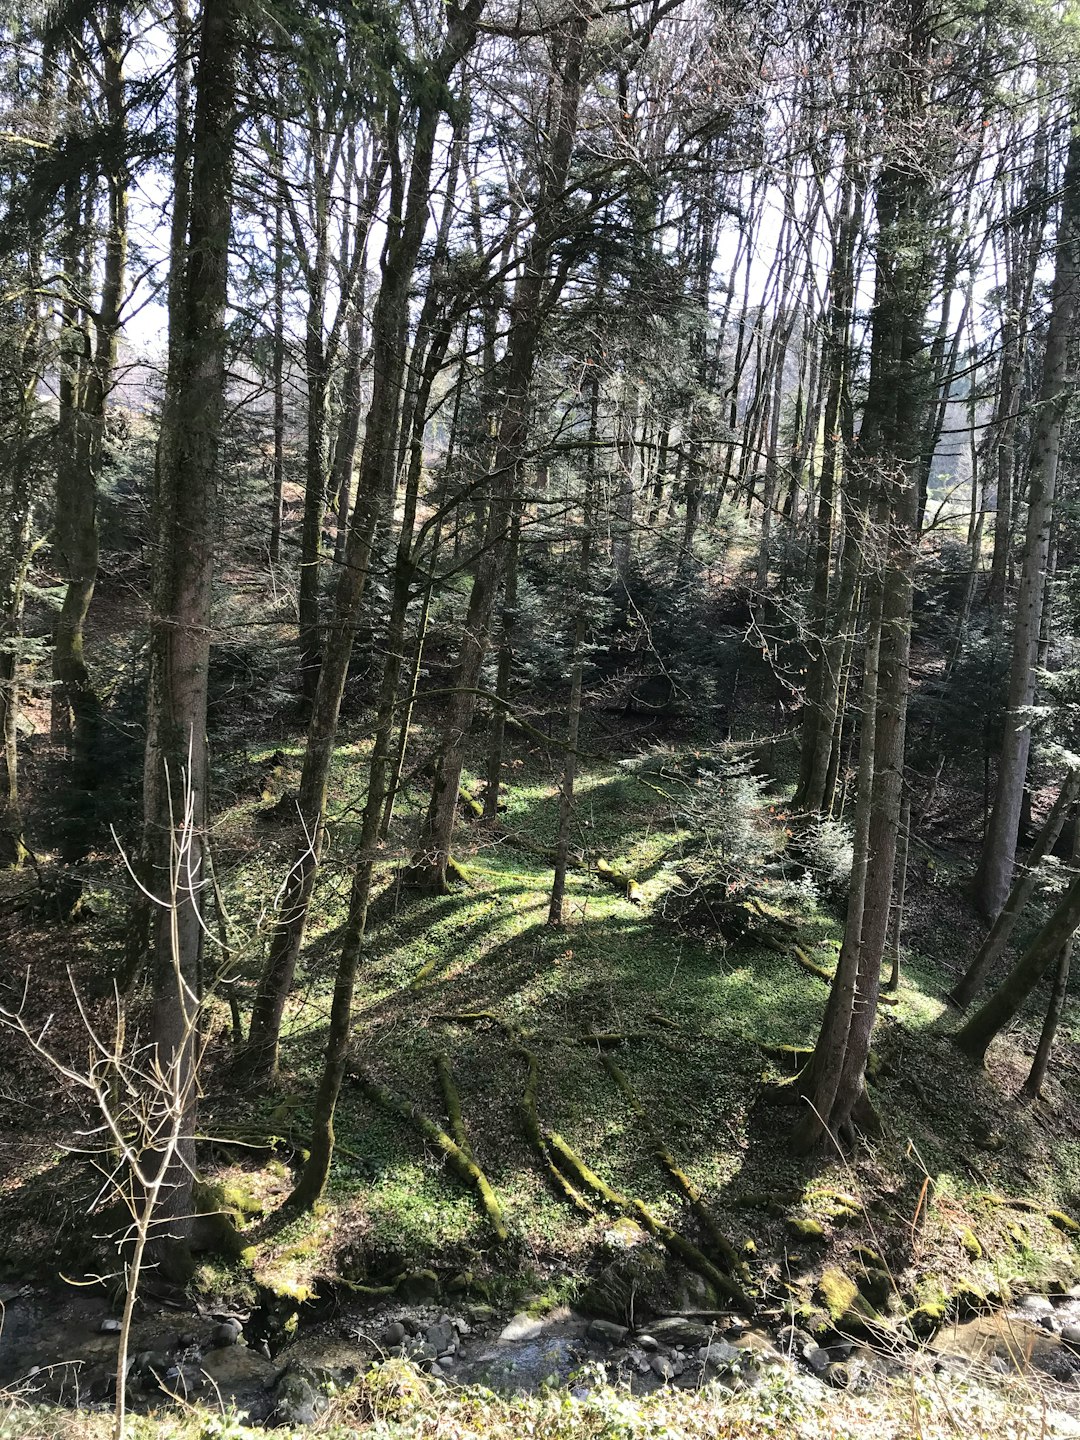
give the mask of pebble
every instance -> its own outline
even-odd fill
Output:
[[[659,1379],[665,1382],[671,1381],[676,1376],[676,1368],[670,1359],[662,1354],[654,1354],[648,1362],[652,1371]]]
[[[122,1327],[121,1321],[110,1317],[101,1321],[97,1331],[102,1334],[120,1334]]]
[[[1062,1329],[1060,1333],[1060,1337],[1063,1343],[1072,1347],[1080,1348],[1080,1324],[1066,1324]]]
[[[394,1320],[383,1333],[383,1344],[389,1347],[399,1346],[404,1342],[406,1335],[406,1329],[402,1322]]]
[[[224,1348],[238,1343],[242,1333],[242,1327],[238,1321],[231,1319],[223,1322],[215,1327],[211,1337],[213,1345],[217,1348]]]
[[[636,1343],[642,1350],[649,1351],[655,1351],[659,1349],[658,1343],[652,1335],[648,1334],[639,1334],[636,1338]]]

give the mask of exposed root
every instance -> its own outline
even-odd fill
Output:
[[[800,965],[809,972],[831,985],[834,978],[833,972],[818,964],[800,946],[796,945],[791,948],[794,955]],[[879,1004],[893,1006],[899,1003],[897,995],[881,991],[878,997]]]
[[[500,1243],[507,1242],[508,1234],[502,1207],[486,1176],[468,1152],[449,1134],[427,1116],[415,1105],[378,1085],[361,1071],[353,1070],[350,1077],[370,1100],[413,1124],[426,1138],[440,1150],[461,1179],[476,1189],[485,1212]]]
[[[586,1164],[558,1134],[549,1131],[547,1141],[556,1163],[573,1177],[582,1188],[593,1193],[607,1205],[639,1221],[645,1230],[659,1240],[671,1254],[698,1273],[742,1310],[752,1312],[752,1306],[748,1296],[736,1282],[724,1274],[693,1244],[654,1216],[641,1200],[628,1198],[613,1190]]]
[[[520,1108],[523,1126],[527,1138],[539,1158],[555,1188],[576,1210],[585,1215],[591,1216],[595,1214],[595,1209],[584,1196],[552,1161],[546,1137],[540,1126],[537,1107],[538,1065],[534,1054],[522,1046],[519,1050],[527,1065],[526,1081]]]
[[[690,1204],[715,1254],[721,1258],[730,1271],[744,1279],[749,1279],[748,1269],[727,1237],[719,1229],[698,1188],[678,1165],[658,1134],[650,1116],[641,1102],[621,1067],[605,1053],[602,1058],[605,1068],[626,1100],[650,1141],[654,1154],[676,1189]]]

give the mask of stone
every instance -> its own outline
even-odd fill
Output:
[[[662,1354],[654,1354],[648,1362],[653,1374],[663,1382],[669,1382],[676,1376],[676,1368],[672,1361],[666,1356]]]
[[[386,1347],[399,1346],[404,1342],[407,1333],[404,1325],[399,1319],[387,1326],[382,1335],[382,1342]]]
[[[632,1347],[627,1352],[629,1361],[640,1374],[645,1374],[649,1372],[650,1368],[650,1362],[649,1358],[644,1351],[636,1347]]]
[[[614,1345],[621,1343],[626,1337],[629,1332],[627,1327],[608,1321],[600,1319],[594,1319],[590,1324],[587,1331],[588,1338],[603,1343]]]
[[[503,1344],[509,1344],[536,1338],[543,1332],[543,1321],[524,1312],[520,1312],[511,1318],[498,1337],[498,1343]]]
[[[98,1333],[106,1335],[118,1335],[121,1331],[122,1327],[121,1320],[110,1317],[101,1321],[98,1327]]]
[[[702,1346],[698,1353],[698,1360],[708,1369],[723,1374],[737,1368],[744,1355],[742,1351],[722,1340],[715,1340],[709,1344]]]
[[[802,1354],[802,1358],[813,1373],[822,1379],[826,1376],[830,1366],[833,1362],[828,1352],[819,1346],[809,1345]]]
[[[442,1364],[438,1361],[433,1361],[429,1367],[428,1372],[431,1378],[445,1382],[448,1377],[447,1372],[442,1368]]]
[[[242,1333],[242,1327],[239,1322],[234,1319],[229,1319],[217,1325],[212,1333],[211,1340],[215,1348],[224,1348],[238,1343]]]
[[[783,1350],[792,1354],[803,1355],[808,1348],[814,1348],[815,1343],[810,1335],[804,1330],[794,1325],[785,1325],[777,1333],[777,1344]]]
[[[648,1351],[656,1351],[659,1347],[655,1337],[648,1333],[636,1335],[636,1344],[643,1350]]]
[[[439,1290],[439,1282],[437,1274],[429,1269],[418,1269],[405,1274],[397,1285],[397,1293],[404,1300],[415,1303],[422,1303],[435,1298]]]
[[[679,1344],[697,1346],[707,1344],[715,1335],[715,1327],[686,1316],[670,1316],[650,1324],[650,1333],[660,1344]]]
[[[278,1369],[273,1363],[246,1346],[235,1345],[210,1351],[202,1358],[201,1369],[226,1401],[246,1398],[271,1386],[278,1375]]]
[[[852,1369],[847,1362],[836,1361],[829,1364],[825,1373],[825,1378],[834,1388],[846,1390],[852,1387],[855,1377]]]
[[[1054,1308],[1050,1299],[1042,1295],[1032,1294],[1024,1297],[1020,1301],[1017,1308],[1027,1317],[1040,1317],[1052,1314]]]
[[[289,1370],[282,1376],[275,1388],[274,1403],[270,1418],[275,1425],[294,1427],[314,1425],[328,1407],[328,1400],[317,1388],[311,1376],[304,1372]]]
[[[1061,1328],[1060,1337],[1063,1343],[1068,1346],[1075,1348],[1080,1348],[1080,1325],[1076,1324],[1067,1324]]]
[[[457,1334],[452,1324],[448,1320],[445,1324],[441,1321],[427,1328],[425,1339],[438,1356],[457,1349]]]

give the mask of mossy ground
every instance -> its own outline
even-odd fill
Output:
[[[346,1086],[336,1119],[338,1154],[324,1205],[313,1218],[278,1214],[304,1144],[318,1071],[365,773],[366,739],[347,737],[335,760],[331,839],[284,1033],[280,1082],[262,1093],[235,1085],[224,1035],[206,1072],[201,1118],[205,1172],[245,1201],[240,1261],[206,1260],[197,1281],[211,1293],[258,1283],[300,1301],[329,1276],[375,1286],[411,1267],[464,1275],[491,1299],[509,1303],[524,1292],[569,1299],[594,1265],[613,1216],[580,1217],[552,1189],[524,1136],[518,1112],[526,1074],[518,1039],[538,1058],[540,1122],[562,1135],[607,1183],[693,1236],[696,1224],[655,1158],[643,1127],[604,1068],[596,1035],[625,1035],[617,1057],[659,1134],[737,1247],[752,1245],[755,1284],[773,1305],[809,1297],[824,1265],[857,1266],[850,1253],[861,1243],[880,1253],[905,1306],[968,1277],[992,1293],[1001,1281],[1072,1279],[1075,1241],[1047,1218],[1048,1210],[1075,1211],[1080,1193],[1080,1134],[1074,1122],[1073,1038],[1080,1013],[1070,1009],[1047,1105],[1025,1106],[1014,1100],[1032,1038],[1027,1023],[993,1048],[988,1073],[973,1069],[949,1044],[943,990],[977,934],[962,903],[963,867],[914,865],[900,1003],[881,1014],[875,1094],[888,1133],[850,1155],[796,1156],[789,1142],[792,1111],[765,1102],[761,1080],[782,1078],[783,1066],[761,1048],[813,1043],[827,988],[788,952],[680,933],[656,909],[687,843],[679,783],[656,772],[641,778],[617,762],[631,745],[591,733],[579,781],[574,840],[590,862],[603,857],[638,876],[644,896],[636,905],[586,867],[569,875],[567,925],[546,925],[551,869],[542,852],[556,837],[558,758],[518,739],[509,757],[504,813],[495,827],[460,818],[456,852],[469,881],[447,896],[417,895],[399,880],[425,787],[421,772],[399,803],[363,962],[355,1009],[354,1052],[375,1080],[445,1122],[435,1057],[448,1056],[475,1154],[505,1208],[511,1241],[498,1247],[475,1197],[410,1127]],[[214,845],[241,975],[257,973],[291,841],[263,812],[297,779],[300,745],[285,744],[226,756]],[[819,903],[798,914],[801,948],[831,968],[842,932],[839,913]],[[27,1203],[26,1184],[55,1175],[56,1149],[46,1158],[5,1181],[9,1214]],[[80,936],[85,966],[96,936],[114,931],[120,899],[103,888],[96,918]],[[14,1270],[29,1229],[17,1223],[5,1250]],[[667,757],[669,774],[694,748],[685,736]],[[449,1019],[481,1010],[497,1020]],[[432,739],[420,725],[416,753]],[[223,1001],[213,1023],[228,1026]]]

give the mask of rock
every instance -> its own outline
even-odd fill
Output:
[[[1068,1324],[1062,1327],[1060,1334],[1060,1338],[1065,1345],[1075,1348],[1080,1348],[1080,1325],[1076,1324]]]
[[[428,1369],[428,1373],[431,1378],[444,1382],[449,1378],[447,1372],[442,1368],[442,1364],[438,1361],[433,1361]]]
[[[981,1259],[983,1254],[983,1248],[978,1238],[971,1229],[967,1228],[962,1233],[960,1237],[961,1246],[970,1258],[976,1260]]]
[[[802,1358],[813,1373],[820,1378],[825,1378],[830,1367],[833,1362],[828,1352],[821,1347],[811,1344],[802,1353]]]
[[[1049,1298],[1042,1295],[1033,1294],[1023,1297],[1017,1307],[1026,1317],[1040,1317],[1052,1314],[1054,1309],[1053,1305]]]
[[[657,1321],[650,1325],[650,1334],[661,1344],[679,1344],[697,1346],[707,1344],[716,1335],[715,1327],[685,1316],[672,1316]]]
[[[212,1333],[211,1339],[214,1348],[222,1348],[237,1344],[242,1334],[242,1327],[236,1319],[229,1319],[217,1325]]]
[[[825,1377],[829,1384],[838,1389],[848,1389],[853,1386],[855,1378],[853,1371],[847,1362],[837,1361],[829,1364],[825,1373]]]
[[[445,1323],[441,1321],[429,1327],[426,1332],[426,1340],[438,1356],[457,1349],[457,1334],[452,1324],[447,1319]]]
[[[435,1272],[429,1269],[418,1269],[405,1274],[397,1285],[397,1293],[404,1300],[414,1303],[421,1303],[435,1298],[439,1290],[439,1280]]]
[[[199,1336],[194,1332],[189,1331],[178,1334],[176,1345],[178,1349],[184,1350],[193,1348],[197,1346],[199,1342]]]
[[[121,1332],[122,1326],[121,1321],[115,1318],[109,1317],[101,1321],[98,1327],[98,1333],[106,1335],[117,1335]]]
[[[650,1370],[650,1362],[649,1358],[644,1351],[636,1347],[632,1347],[627,1352],[629,1361],[640,1374],[647,1374]]]
[[[656,1339],[650,1334],[640,1334],[636,1336],[636,1343],[642,1350],[649,1351],[655,1351],[659,1348]]]
[[[676,1376],[676,1370],[672,1361],[666,1356],[662,1354],[654,1354],[648,1362],[653,1374],[664,1382],[669,1382]]]
[[[788,1233],[796,1240],[806,1242],[819,1242],[825,1239],[826,1233],[824,1225],[819,1221],[811,1218],[791,1217],[787,1222]]]
[[[318,1389],[312,1376],[301,1370],[289,1370],[281,1378],[275,1388],[273,1408],[270,1413],[271,1423],[282,1426],[296,1427],[313,1425],[328,1408],[328,1399]]]
[[[524,1312],[520,1312],[511,1318],[498,1337],[498,1343],[503,1344],[509,1344],[537,1338],[543,1331],[543,1321]]]
[[[588,1338],[599,1342],[613,1345],[620,1344],[626,1337],[629,1332],[627,1327],[608,1321],[600,1319],[594,1319],[590,1324],[587,1331]]]
[[[716,1340],[698,1350],[698,1360],[708,1369],[720,1374],[729,1373],[738,1367],[740,1361],[744,1359],[744,1352],[722,1340]]]
[[[383,1331],[381,1343],[387,1347],[400,1346],[406,1338],[406,1330],[404,1324],[400,1321],[394,1321]]]
[[[637,1244],[620,1251],[589,1285],[581,1298],[581,1307],[590,1314],[621,1325],[634,1316],[646,1318],[657,1310],[667,1276],[665,1255],[658,1246]]]
[[[805,1331],[794,1325],[785,1325],[777,1333],[777,1344],[783,1351],[802,1356],[808,1348],[815,1348],[815,1343],[810,1335]]]
[[[277,1379],[278,1369],[272,1362],[245,1346],[234,1345],[209,1351],[201,1360],[201,1370],[227,1403],[231,1401],[240,1405],[250,1405]]]

